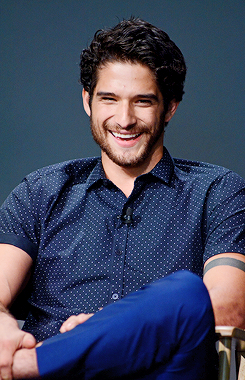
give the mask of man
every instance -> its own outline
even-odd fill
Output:
[[[12,192],[2,207],[0,216],[1,230],[0,300],[2,304],[0,318],[0,366],[2,378],[46,376],[53,378],[71,378],[198,379],[212,379],[215,375],[213,314],[209,294],[212,302],[216,324],[229,324],[245,327],[244,293],[245,289],[244,254],[245,181],[227,169],[207,164],[172,159],[163,144],[164,128],[173,116],[182,98],[186,69],[182,53],[163,31],[139,19],[130,19],[109,30],[97,32],[90,46],[81,54],[81,77],[84,108],[90,118],[93,137],[101,148],[101,158],[77,160],[47,167],[31,174]],[[22,332],[6,309],[31,277],[30,310]],[[209,293],[200,279],[205,264],[204,281]],[[46,341],[36,348],[33,334],[38,341]],[[66,334],[57,335],[60,330]]]

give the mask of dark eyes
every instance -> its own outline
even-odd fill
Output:
[[[135,104],[138,105],[149,106],[153,104],[152,100],[150,99],[137,99],[136,101],[135,99]],[[113,103],[117,101],[117,99],[112,97],[109,97],[105,96],[107,97],[103,97],[100,99],[104,102],[109,103]]]
[[[100,99],[106,102],[114,102],[117,100],[115,98],[111,97],[103,97]]]
[[[148,99],[140,99],[135,103],[139,103],[145,105],[152,105],[152,100]]]

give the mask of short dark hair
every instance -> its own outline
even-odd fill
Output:
[[[182,100],[184,84],[186,73],[186,66],[184,58],[180,50],[164,31],[139,18],[132,17],[128,20],[124,20],[111,29],[103,30],[98,30],[95,34],[90,46],[82,51],[80,63],[81,73],[80,80],[84,88],[92,97],[95,86],[96,86],[98,69],[108,62],[119,61],[125,62],[140,63],[148,66],[154,74],[164,100],[166,111],[171,100],[175,99],[178,102]]]

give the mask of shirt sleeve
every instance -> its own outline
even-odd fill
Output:
[[[205,243],[204,262],[209,258],[217,254],[229,252],[240,253],[245,255],[245,180],[234,173],[229,172],[224,176],[216,180],[212,185],[209,190],[206,202],[204,221],[204,237]]]
[[[35,260],[38,250],[39,232],[38,216],[36,211],[37,203],[35,203],[35,197],[33,197],[33,192],[27,178],[25,178],[10,194],[3,204],[0,209],[0,243],[5,243],[10,244],[22,249],[30,255],[33,260]],[[39,191],[36,188],[35,193]]]

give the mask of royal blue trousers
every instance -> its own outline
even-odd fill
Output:
[[[112,304],[97,313],[87,321],[68,332],[46,340],[41,347],[37,348],[38,365],[41,377],[53,379],[115,379],[180,380],[211,380],[216,379],[216,361],[214,319],[212,308],[208,292],[201,279],[192,273],[185,271],[181,271],[144,286],[139,290]]]

